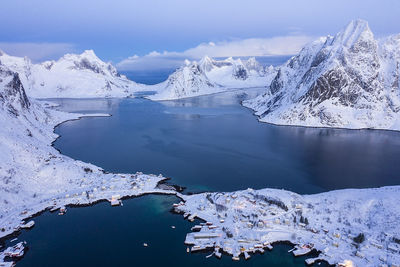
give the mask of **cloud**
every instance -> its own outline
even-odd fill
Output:
[[[26,56],[30,58],[33,62],[37,62],[60,57],[67,53],[75,52],[75,47],[73,44],[65,43],[36,43],[28,42],[24,43],[14,42],[0,42],[0,49],[6,53],[15,56],[22,56],[20,57]]]
[[[202,43],[195,47],[186,50],[182,52],[173,52],[165,51],[161,53],[156,51],[154,51],[146,55],[142,56],[135,55],[123,60],[117,64],[117,69],[128,71],[156,69],[166,69],[181,66],[185,59],[197,60],[206,55],[213,57],[238,57],[261,56],[292,55],[297,53],[304,45],[312,40],[312,37],[301,35],[294,35],[292,36],[284,36],[269,38],[256,38],[236,40],[231,41]]]

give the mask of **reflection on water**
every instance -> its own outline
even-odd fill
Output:
[[[60,100],[61,108],[71,111],[89,111],[110,113],[114,116],[107,118],[86,118],[82,120],[64,123],[55,131],[62,135],[54,145],[65,154],[101,166],[108,171],[129,172],[161,173],[172,178],[173,182],[188,187],[188,191],[214,190],[225,191],[244,189],[248,187],[259,188],[271,187],[288,189],[301,193],[313,193],[336,189],[353,187],[360,188],[399,184],[400,162],[400,133],[387,131],[327,129],[297,127],[277,126],[258,122],[251,111],[239,105],[240,101],[245,97],[252,97],[263,89],[254,89],[172,101],[154,102],[143,99],[72,100],[68,99]]]

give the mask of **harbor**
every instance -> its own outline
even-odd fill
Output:
[[[132,258],[135,258],[135,264],[144,266],[148,264],[172,264],[179,267],[196,266],[230,266],[232,259],[220,249],[219,251],[212,250],[187,253],[187,247],[184,243],[186,234],[191,231],[192,227],[200,223],[196,218],[194,222],[183,220],[181,216],[170,212],[172,204],[180,201],[177,197],[164,195],[148,195],[136,198],[124,200],[124,206],[116,208],[111,206],[109,202],[101,202],[89,207],[69,207],[67,213],[63,216],[59,216],[55,213],[46,212],[34,219],[36,223],[35,227],[27,231],[22,231],[17,240],[6,245],[15,244],[25,239],[30,249],[17,264],[17,267],[45,266],[56,265],[62,267],[74,265],[74,258],[79,257],[83,264],[89,265],[104,266],[115,264],[128,265],[132,263]],[[235,262],[235,266],[247,266],[246,262],[252,264],[277,267],[282,265],[287,266],[299,267],[304,266],[304,257],[294,257],[287,251],[292,247],[287,244],[283,243],[274,245],[273,251],[266,250],[265,253],[253,256],[247,261],[242,260]],[[74,257],[66,257],[65,251],[69,251],[67,255],[74,255]],[[110,243],[120,246],[104,246]],[[206,258],[210,253],[215,253],[212,257]],[[170,227],[175,225],[175,229]],[[179,257],[179,262],[175,261]],[[98,235],[99,230],[102,234]]]

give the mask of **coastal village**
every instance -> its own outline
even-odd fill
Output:
[[[254,190],[250,189],[229,193],[205,193],[190,195],[179,194],[172,186],[161,183],[168,178],[158,175],[146,175],[139,172],[133,175],[121,174],[108,174],[110,179],[101,180],[90,188],[83,186],[83,190],[70,192],[50,200],[52,204],[46,209],[64,216],[68,206],[90,205],[102,200],[108,200],[111,206],[118,206],[122,204],[122,198],[152,193],[173,194],[183,200],[173,205],[174,211],[181,214],[192,223],[196,218],[204,221],[192,227],[192,232],[187,234],[185,244],[188,245],[187,252],[211,252],[206,257],[214,256],[220,258],[229,254],[233,261],[247,260],[259,253],[263,254],[267,250],[272,250],[276,242],[288,242],[294,246],[289,252],[296,256],[309,255],[312,251],[314,256],[306,258],[305,263],[309,265],[323,261],[340,266],[400,266],[400,249],[399,228],[396,224],[398,215],[389,212],[396,209],[390,205],[390,199],[400,193],[398,187],[390,187],[378,189],[363,189],[355,200],[352,190],[343,190],[313,195],[299,195],[289,191],[273,189]],[[0,252],[0,266],[9,267],[15,264],[14,260],[23,257],[26,245],[23,240]],[[19,225],[10,225],[2,233],[18,232],[22,229],[31,229],[35,224],[33,220],[28,219],[34,215],[29,208],[20,213],[21,220]],[[384,220],[385,216],[393,217],[392,221]],[[376,195],[387,196],[377,201]],[[144,243],[144,248],[149,245]]]
[[[302,196],[288,191],[271,189],[257,190],[250,189],[232,193],[206,193],[188,196],[184,196],[184,201],[174,205],[175,211],[180,213],[191,222],[197,217],[205,222],[191,228],[193,232],[187,235],[185,243],[191,246],[191,252],[214,249],[213,255],[220,258],[223,253],[231,255],[233,260],[248,259],[255,253],[264,253],[265,249],[272,250],[275,242],[289,242],[295,246],[290,252],[295,256],[307,255],[314,250],[320,254],[316,257],[306,259],[306,264],[310,265],[319,261],[324,261],[341,266],[400,266],[400,251],[399,228],[396,223],[398,215],[388,213],[385,205],[394,205],[382,198],[381,203],[377,203],[382,210],[377,210],[369,199],[376,196],[373,189],[365,189],[355,198],[352,194],[352,190],[345,190],[329,193]],[[389,199],[400,193],[398,188],[386,188],[382,190]],[[385,217],[394,219],[390,223]]]

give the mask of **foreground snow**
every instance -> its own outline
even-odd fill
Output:
[[[129,197],[152,193],[176,194],[171,188],[162,189],[157,186],[165,177],[139,173],[135,174],[120,174],[106,173],[98,167],[62,155],[50,145],[57,136],[53,131],[55,126],[64,121],[78,118],[87,115],[65,113],[53,110],[34,100],[28,98],[25,93],[24,87],[17,73],[0,64],[0,119],[1,123],[0,132],[0,182],[0,239],[20,229],[26,219],[46,209],[56,209],[69,205],[85,205],[94,203],[100,200],[118,200],[122,197]],[[0,252],[0,266],[3,260],[4,254]],[[104,114],[91,114],[90,116],[104,116]],[[30,223],[23,227],[29,227]]]
[[[376,40],[367,23],[361,20],[354,20],[345,29],[334,36],[328,36],[317,40],[303,48],[299,54],[291,59],[279,69],[277,74],[264,94],[243,103],[247,107],[253,109],[261,121],[275,124],[320,127],[329,127],[350,128],[354,129],[365,128],[400,130],[400,34],[391,36],[381,40]]]
[[[184,98],[223,92],[232,89],[258,87],[263,87],[270,83],[275,74],[275,70],[272,66],[265,68],[262,66],[253,58],[243,61],[240,59],[229,58],[224,60],[214,60],[207,56],[198,62],[195,61],[191,62],[187,61],[185,66],[183,66],[173,73],[169,77],[165,82],[148,87],[148,91],[157,91],[155,95],[147,96],[152,100],[168,100]]]
[[[10,56],[0,51],[0,63],[6,66],[11,70],[18,73],[28,96],[36,98],[82,98],[105,97],[124,97],[133,96],[134,92],[143,90],[146,86],[138,84],[119,74],[113,65],[104,62],[96,56],[93,50],[87,50],[80,55],[74,54],[68,54],[64,56],[57,61],[48,61],[38,64],[33,64],[27,57],[23,58]]]
[[[192,245],[192,251],[202,250],[208,248],[213,248],[216,256],[220,257],[221,250],[231,255],[236,259],[241,255],[248,258],[252,253],[259,252],[263,253],[265,248],[272,249],[273,242],[288,241],[296,245],[293,254],[298,255],[310,253],[310,247],[321,252],[317,258],[309,261],[324,260],[331,264],[348,263],[352,262],[356,266],[378,266],[386,264],[390,266],[400,266],[400,227],[397,223],[400,219],[400,209],[398,205],[400,198],[400,186],[374,189],[352,189],[335,191],[312,195],[299,195],[289,191],[270,189],[254,190],[250,189],[231,193],[205,193],[187,196],[182,196],[184,201],[174,205],[176,211],[182,213],[190,220],[198,217],[206,222],[192,228],[195,232],[187,234],[185,243]]]

